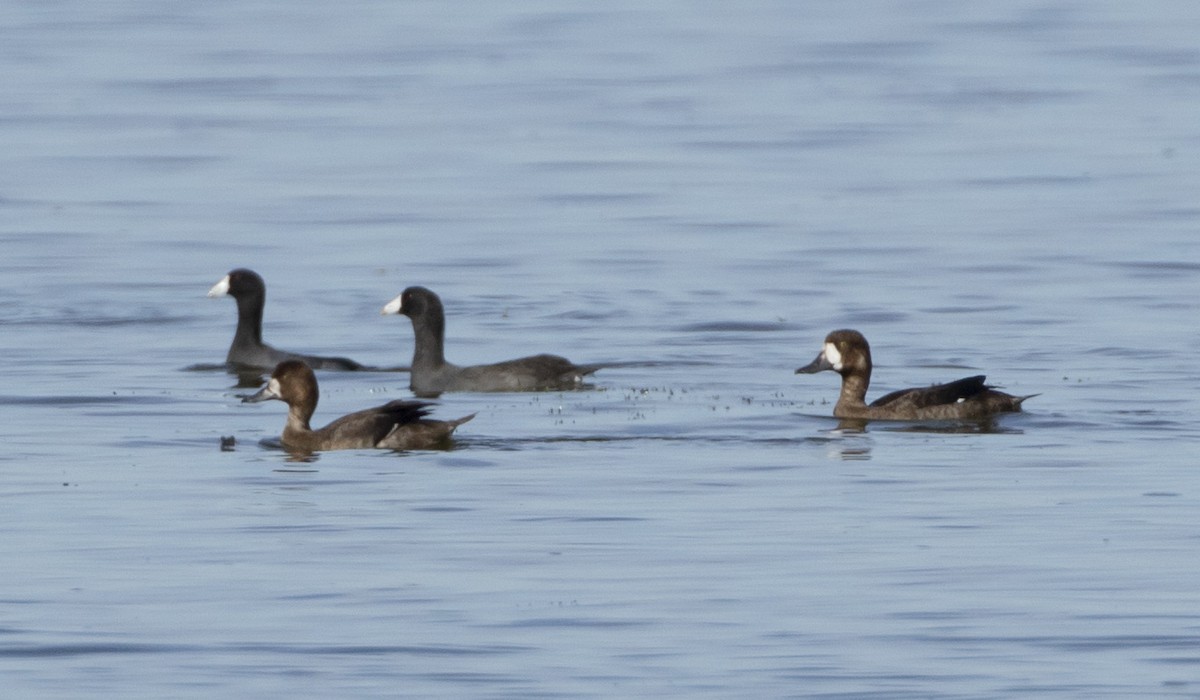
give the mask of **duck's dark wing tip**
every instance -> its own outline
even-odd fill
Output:
[[[435,404],[428,401],[418,401],[406,399],[398,399],[385,404],[379,408],[380,413],[385,415],[396,424],[404,424],[416,422],[427,416]]]
[[[882,396],[868,405],[875,407],[882,407],[902,399],[911,403],[914,408],[923,408],[936,405],[951,404],[976,396],[988,390],[986,383],[986,375],[975,375],[943,384],[898,390]]]

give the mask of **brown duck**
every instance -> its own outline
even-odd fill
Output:
[[[243,402],[257,402],[274,399],[284,401],[289,407],[288,417],[281,438],[282,446],[290,451],[309,452],[330,450],[380,448],[397,450],[448,448],[454,429],[472,419],[474,414],[450,421],[433,420],[426,417],[432,404],[420,401],[400,400],[346,415],[317,430],[311,429],[310,422],[318,402],[319,392],[317,381],[311,368],[301,360],[287,360],[277,365],[266,386],[254,395],[244,398]]]
[[[868,404],[865,399],[871,377],[872,367],[870,348],[864,336],[856,330],[835,330],[825,338],[823,349],[812,363],[796,370],[797,374],[833,370],[842,376],[841,392],[834,408],[834,416],[845,419],[872,420],[984,420],[1001,413],[1019,412],[1023,401],[1037,394],[1018,397],[996,390],[985,383],[985,374],[927,387],[903,389],[889,393]]]

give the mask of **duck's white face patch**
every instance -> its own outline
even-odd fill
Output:
[[[212,298],[227,295],[230,288],[230,279],[229,275],[226,275],[207,292],[207,297]]]
[[[393,315],[401,313],[402,307],[402,300],[403,294],[396,297],[384,306],[381,311],[381,315]]]
[[[272,377],[269,381],[267,387],[267,393],[274,398],[281,398],[281,389],[279,381],[277,378]]]
[[[843,367],[841,355],[835,344],[830,342],[831,343],[825,343],[823,352],[826,359],[833,367],[835,371],[840,371]]]

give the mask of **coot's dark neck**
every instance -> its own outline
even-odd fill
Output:
[[[238,310],[238,323],[234,341],[234,345],[250,342],[256,345],[262,345],[262,321],[265,302],[265,294],[250,293],[235,297]]]
[[[445,327],[444,314],[440,308],[431,308],[419,318],[413,318],[413,324],[415,340],[413,362],[413,367],[432,368],[439,368],[445,364],[444,351],[444,335]]]

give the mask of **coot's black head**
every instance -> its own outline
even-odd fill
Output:
[[[400,294],[383,307],[381,313],[385,315],[396,314],[405,315],[415,320],[423,318],[436,318],[444,316],[444,311],[439,297],[429,289],[419,286],[412,286],[407,288]]]
[[[265,284],[261,276],[249,269],[239,268],[231,271],[209,290],[208,297],[214,297],[228,295],[238,299],[253,297],[265,297]]]

